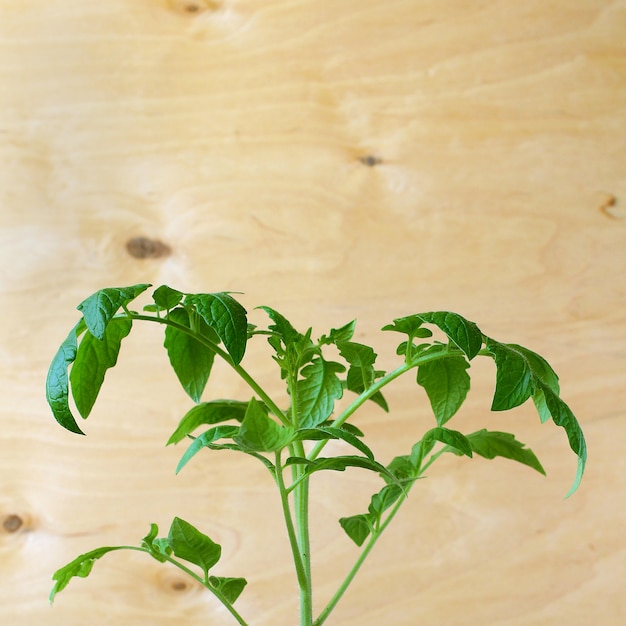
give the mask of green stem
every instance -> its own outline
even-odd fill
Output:
[[[381,535],[391,522],[404,502],[406,501],[409,492],[417,478],[404,490],[397,503],[393,507],[381,525],[377,528],[372,530],[371,535],[369,540],[350,571],[330,601],[314,622],[312,626],[321,626],[342,597],[353,580],[366,559],[376,544]]]
[[[179,569],[197,581],[217,598],[231,614],[241,626],[248,626],[248,624],[221,592],[209,583],[208,576],[204,578],[200,576],[190,569],[178,561],[167,555],[163,554],[159,556]],[[147,548],[132,546],[121,546],[120,549],[126,549],[144,552],[152,556],[151,551]]]
[[[283,470],[280,451],[275,452],[275,459],[276,465],[275,478],[280,494],[282,509],[295,566],[297,578],[301,593],[306,589],[308,584],[304,566],[302,560],[296,532],[285,486],[282,474]]]
[[[298,533],[298,544],[300,557],[304,572],[304,587],[301,586],[300,601],[301,626],[312,626],[312,583],[310,549],[309,518],[309,478],[305,474],[305,467],[296,463],[296,478],[298,485],[294,491],[294,505],[296,522]],[[304,448],[301,442],[296,442],[294,446],[297,456],[305,456]]]

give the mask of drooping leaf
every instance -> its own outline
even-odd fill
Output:
[[[183,293],[171,288],[166,285],[162,285],[155,290],[153,294],[153,299],[156,305],[165,310],[172,310],[180,303],[184,295]]]
[[[532,371],[530,365],[523,352],[519,351],[515,346],[501,343],[488,338],[487,348],[494,357],[497,369],[496,374],[496,384],[491,409],[495,411],[507,410],[518,406],[525,402],[532,394],[534,389]]]
[[[271,452],[279,450],[287,446],[293,437],[293,430],[279,424],[268,416],[266,411],[257,400],[252,399],[249,403],[238,434],[233,438],[236,443],[246,450],[257,452]]]
[[[167,445],[178,443],[197,428],[202,425],[206,425],[215,424],[230,420],[243,421],[248,406],[248,402],[237,401],[233,400],[215,400],[198,404],[185,414],[181,420],[177,428],[168,440]]]
[[[171,525],[168,536],[168,541],[175,556],[179,558],[199,566],[202,570],[206,580],[209,570],[219,561],[221,554],[221,546],[213,541],[206,535],[202,533],[192,525],[181,518],[175,517]]]
[[[205,321],[218,335],[232,359],[235,365],[240,363],[244,355],[248,337],[248,331],[247,316],[245,308],[227,292],[209,294],[192,294],[187,296],[185,302],[194,305],[199,314]]]
[[[329,439],[342,440],[354,447],[371,459],[375,459],[373,453],[369,447],[355,435],[341,428],[326,427],[320,426],[313,429],[300,429],[295,432],[294,440],[324,440]]]
[[[354,516],[344,517],[339,520],[341,526],[349,537],[357,546],[361,546],[370,534],[372,527],[372,523],[371,516],[364,514],[360,514]]]
[[[410,459],[418,473],[426,455],[431,452],[436,442],[444,443],[450,451],[454,451],[457,454],[472,457],[472,448],[468,438],[458,431],[453,430],[442,427],[436,427],[426,432],[420,441],[413,446]]]
[[[241,427],[235,426],[221,425],[204,432],[193,440],[193,441],[182,457],[176,469],[177,475],[189,461],[194,456],[203,448],[208,447],[216,441],[220,439],[232,439],[239,431]]]
[[[349,467],[356,467],[370,470],[380,474],[388,478],[390,482],[397,483],[395,476],[389,472],[389,470],[379,463],[367,457],[355,456],[338,456],[334,457],[322,457],[312,460],[302,457],[289,457],[286,461],[286,465],[300,464],[305,466],[305,472],[309,474],[319,471],[327,470],[340,471],[344,471]]]
[[[243,453],[260,461],[268,470],[274,478],[276,474],[274,464],[266,457],[259,453],[248,449],[236,442],[230,443],[210,443],[205,446],[211,450],[228,450]]]
[[[558,377],[552,368],[546,360],[538,354],[522,346],[515,344],[508,344],[514,349],[522,355],[526,359],[531,370],[534,378],[537,378],[546,385],[558,396],[560,389],[559,381]],[[550,419],[550,412],[545,401],[545,397],[540,386],[534,383],[534,390],[532,398],[542,423],[544,423]]]
[[[453,355],[424,363],[418,368],[417,381],[425,390],[429,398],[433,412],[439,426],[443,426],[458,410],[464,401],[470,388],[470,378],[466,370],[470,365],[463,356],[457,356]]]
[[[215,356],[214,351],[202,342],[176,327],[168,325],[165,330],[164,346],[167,350],[170,363],[180,382],[186,392],[195,403],[199,402],[211,372]],[[216,344],[220,340],[215,333],[202,318],[198,318],[195,332]],[[188,328],[190,323],[188,311],[180,307],[170,311],[169,320]]]
[[[50,603],[52,604],[56,595],[66,588],[72,578],[77,577],[86,578],[91,572],[95,561],[109,552],[124,549],[122,545],[112,547],[101,547],[80,555],[69,563],[59,569],[54,573],[52,578],[55,582],[50,594],[49,599]]]
[[[532,395],[542,423],[551,417],[556,424],[565,429],[571,448],[578,456],[578,468],[574,482],[566,497],[572,494],[578,488],[585,468],[587,455],[585,439],[579,424],[570,408],[559,396],[558,376],[544,358],[533,352],[516,344],[504,344],[488,338],[486,347],[494,357],[497,369],[496,376],[496,386],[492,407],[493,411],[516,407]]]
[[[302,369],[302,378],[297,381],[296,388],[297,399],[298,425],[303,428],[312,428],[326,421],[333,412],[335,400],[341,398],[343,394],[343,386],[337,374],[345,371],[344,365],[331,361],[327,361],[321,357],[317,357]]]
[[[455,313],[444,311],[421,313],[417,316],[425,322],[438,326],[458,348],[464,352],[469,360],[475,357],[482,347],[483,336],[476,324]]]
[[[232,578],[209,576],[209,583],[223,595],[229,603],[233,604],[241,594],[247,584],[246,578]]]
[[[87,327],[92,335],[99,339],[103,338],[106,327],[118,311],[145,291],[152,285],[148,284],[139,284],[137,285],[120,288],[106,288],[98,291],[90,296],[82,302],[77,307],[82,313]]]
[[[578,458],[578,467],[576,476],[573,484],[566,496],[567,498],[576,491],[580,484],[585,469],[587,457],[587,449],[585,439],[581,428],[573,413],[566,403],[543,381],[538,381],[537,386],[542,393],[545,400],[546,406],[555,424],[563,428],[566,432],[570,446]]]
[[[528,466],[545,475],[545,471],[541,465],[535,454],[522,443],[517,440],[513,434],[495,431],[489,431],[484,428],[474,433],[467,435],[466,437],[470,444],[473,452],[487,459],[493,459],[497,457],[507,458]]]
[[[131,319],[118,317],[109,322],[100,339],[96,338],[90,331],[86,331],[78,347],[77,353],[70,374],[70,381],[72,393],[77,409],[83,418],[87,418],[91,411],[99,393],[107,370],[116,365],[122,340],[130,333],[132,323]]]
[[[239,431],[239,426],[216,426],[215,428],[211,428],[194,439],[183,455],[176,468],[176,473],[180,472],[198,452],[204,448],[210,448],[212,443],[221,439],[232,439]]]
[[[54,417],[59,424],[70,431],[79,434],[85,434],[78,426],[69,406],[69,385],[68,368],[74,362],[77,353],[78,337],[85,331],[86,327],[82,318],[70,332],[61,345],[50,365],[46,381],[46,398]]]

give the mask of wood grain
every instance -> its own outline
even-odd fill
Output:
[[[46,601],[52,571],[79,553],[100,545],[137,542],[153,520],[165,528],[175,514],[194,522],[223,545],[222,573],[250,579],[238,607],[256,626],[296,623],[297,598],[275,495],[261,469],[226,455],[203,459],[174,476],[180,450],[162,447],[189,404],[168,369],[157,329],[139,329],[126,341],[120,365],[110,375],[82,439],[63,432],[53,422],[44,401],[43,383],[50,358],[77,318],[76,304],[101,286],[164,282],[188,291],[243,290],[245,306],[272,305],[301,327],[313,324],[319,333],[358,317],[358,338],[375,344],[384,368],[394,364],[393,344],[377,330],[394,317],[422,310],[453,309],[476,321],[491,336],[524,344],[546,355],[561,376],[563,396],[583,423],[591,456],[582,490],[563,500],[576,468],[561,430],[539,425],[529,406],[505,416],[488,414],[492,370],[479,367],[457,427],[513,429],[543,459],[548,479],[506,463],[446,459],[415,494],[327,624],[346,626],[474,626],[622,625],[626,619],[625,462],[619,446],[626,433],[626,182],[626,1],[488,2],[397,0],[384,3],[256,0],[148,0],[68,3],[55,0],[0,1],[0,292],[2,300],[0,379],[0,623],[35,626],[229,624],[228,617],[211,599],[167,568],[134,555],[112,554],[99,562],[88,580],[74,582],[50,609]],[[335,520],[364,509],[375,484],[357,471],[319,479],[314,488],[317,607],[321,607],[356,553]],[[390,393],[393,415],[382,418],[374,406],[361,420],[383,459],[408,449],[432,419],[412,380]],[[247,398],[248,391],[227,372],[218,370],[206,396]],[[262,346],[245,361],[277,392],[282,388]]]

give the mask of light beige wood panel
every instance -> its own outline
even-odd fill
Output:
[[[511,464],[447,459],[421,485],[328,623],[347,625],[616,625],[625,622],[624,461],[619,446],[625,434],[625,326],[626,4],[622,1],[532,2],[364,2],[147,0],[1,2],[0,8],[0,171],[2,263],[0,518],[0,622],[34,625],[230,623],[213,601],[165,567],[133,555],[113,554],[99,562],[89,580],[72,583],[51,610],[46,601],[53,569],[98,544],[136,543],[153,520],[166,528],[174,514],[191,520],[223,544],[223,575],[245,575],[251,583],[237,604],[256,626],[295,623],[295,589],[275,496],[261,468],[228,456],[207,456],[174,477],[180,450],[162,446],[189,403],[168,370],[157,329],[136,329],[80,438],[61,431],[52,421],[42,395],[48,361],[75,320],[74,306],[98,287],[148,281],[195,291],[239,290],[248,309],[260,304],[273,305],[300,327],[313,324],[319,333],[357,316],[360,339],[376,344],[383,368],[394,364],[393,343],[377,330],[392,318],[420,310],[452,308],[476,320],[487,334],[533,347],[548,357],[562,377],[563,395],[583,422],[590,449],[590,465],[580,493],[563,501],[576,467],[561,430],[538,424],[529,406],[505,416],[488,413],[492,371],[486,363],[474,373],[473,391],[456,427],[514,429],[545,463],[548,479]],[[356,554],[335,520],[364,509],[376,484],[359,472],[320,477],[313,490],[318,606],[332,593],[332,583]],[[407,450],[432,419],[412,380],[390,392],[391,417],[371,408],[360,421],[383,460]],[[245,397],[250,393],[227,372],[218,368],[206,395]],[[277,393],[281,389],[262,344],[245,361]]]

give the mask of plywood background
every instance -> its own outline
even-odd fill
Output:
[[[576,467],[561,430],[540,425],[530,406],[502,416],[488,413],[493,371],[487,363],[475,372],[473,393],[455,424],[461,430],[484,426],[515,431],[543,460],[548,478],[508,462],[445,460],[418,488],[328,624],[345,626],[473,626],[616,625],[626,623],[625,457],[626,415],[626,1],[526,1],[395,0],[386,2],[291,0],[81,0],[1,0],[0,5],[0,350],[0,623],[35,626],[229,624],[228,616],[207,596],[166,567],[134,555],[113,554],[99,562],[89,580],[73,582],[51,609],[47,603],[51,572],[80,552],[102,544],[137,543],[153,520],[165,528],[175,514],[194,522],[224,545],[221,573],[250,579],[238,606],[255,626],[290,625],[297,621],[295,587],[272,487],[260,468],[227,455],[205,456],[175,478],[179,450],[162,447],[189,404],[167,367],[157,329],[137,329],[125,343],[120,367],[111,373],[82,439],[56,427],[44,402],[43,384],[49,360],[77,317],[76,304],[98,288],[142,282],[167,283],[187,291],[238,290],[248,309],[263,303],[277,308],[301,328],[313,324],[318,333],[358,317],[358,339],[375,344],[383,367],[394,365],[394,342],[377,330],[396,316],[432,309],[456,309],[497,339],[522,343],[546,355],[561,376],[563,395],[582,422],[589,444],[589,470],[580,492],[564,501]],[[375,486],[356,471],[318,479],[314,492],[317,605],[321,606],[355,552],[335,520],[363,510]],[[391,416],[370,407],[360,421],[383,460],[405,451],[433,421],[412,379],[390,392]],[[248,396],[241,384],[220,368],[206,397]],[[275,373],[261,343],[245,362],[266,381]]]

